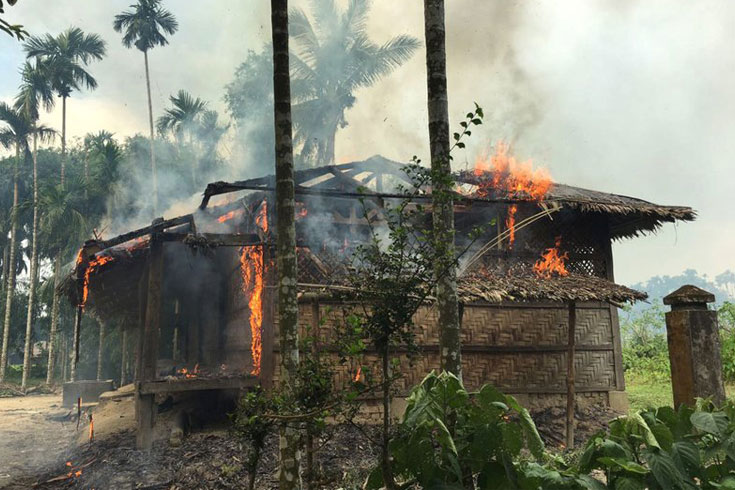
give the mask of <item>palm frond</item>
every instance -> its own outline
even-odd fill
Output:
[[[345,81],[344,88],[351,91],[357,88],[369,86],[386,76],[405,62],[409,60],[421,44],[419,40],[411,36],[403,35],[393,38],[375,50],[371,49],[355,53],[352,66],[352,73]]]
[[[324,37],[328,36],[331,29],[338,24],[339,18],[339,13],[334,0],[311,0],[311,10],[313,14],[317,28]]]
[[[40,141],[44,143],[48,143],[53,141],[58,134],[56,130],[45,125],[36,125],[33,131]]]
[[[294,41],[294,46],[298,55],[304,59],[308,63],[313,63],[316,57],[320,47],[319,39],[314,31],[311,23],[308,17],[304,11],[300,9],[292,9],[289,14],[289,32]]]
[[[368,14],[371,4],[370,0],[350,0],[347,8],[343,16],[342,25],[346,32],[354,34],[360,34],[365,32],[368,16]]]

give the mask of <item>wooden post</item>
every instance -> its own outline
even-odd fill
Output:
[[[127,350],[127,330],[123,328],[122,330],[121,349],[121,357],[120,386],[124,386],[126,379],[126,372]]]
[[[574,448],[574,422],[576,402],[575,397],[575,364],[574,366],[575,350],[576,322],[576,303],[573,301],[569,303],[568,330],[567,370],[567,397],[566,420],[566,444],[568,450]]]
[[[98,319],[99,325],[99,342],[98,346],[97,367],[96,380],[99,381],[102,379],[104,346],[104,343],[106,331],[105,323]]]
[[[145,322],[143,333],[143,342],[141,372],[141,381],[138,381],[137,392],[137,409],[138,417],[137,421],[136,444],[137,448],[147,450],[151,449],[153,442],[153,430],[157,408],[155,402],[155,394],[140,394],[140,386],[142,382],[155,380],[157,375],[158,341],[161,318],[162,290],[163,256],[163,244],[158,233],[153,233],[151,237],[150,256]]]
[[[80,352],[80,334],[82,317],[83,307],[78,305],[75,319],[73,335],[73,356],[71,364],[71,382],[77,381],[77,364],[79,360]]]

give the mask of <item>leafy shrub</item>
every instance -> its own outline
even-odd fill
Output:
[[[667,341],[665,333],[665,327],[664,312],[661,306],[656,304],[636,314],[626,307],[628,314],[621,323],[623,346],[622,353],[624,370],[627,378],[631,380],[639,380],[645,383],[656,382],[667,382],[670,378],[670,372]]]
[[[239,400],[236,410],[230,416],[232,423],[232,432],[243,444],[247,451],[246,468],[249,475],[248,490],[254,489],[256,473],[264,446],[266,437],[275,423],[273,419],[268,416],[277,405],[277,401],[267,395],[260,387],[256,387]]]
[[[539,466],[527,464],[544,456],[544,445],[528,412],[513,397],[504,395],[488,384],[474,395],[467,392],[458,378],[447,371],[437,374],[432,371],[411,393],[407,400],[407,408],[390,447],[395,476],[406,482],[416,482],[423,488],[461,489],[475,477],[482,488],[503,488],[533,476]],[[367,480],[366,489],[376,489],[382,486],[381,468],[376,468]]]
[[[723,377],[726,382],[735,382],[735,303],[730,302],[726,302],[718,309],[718,318],[720,330],[722,369]]]

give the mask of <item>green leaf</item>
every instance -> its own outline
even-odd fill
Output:
[[[670,451],[674,441],[674,437],[671,431],[666,425],[658,421],[650,426],[651,430],[655,437],[657,441],[664,450]]]
[[[521,490],[531,490],[544,489],[561,488],[565,483],[561,475],[558,471],[548,469],[536,463],[530,463],[525,465],[520,465],[519,470],[519,482]]]
[[[460,121],[460,126],[464,128],[467,128],[468,127],[468,123],[466,121],[462,121],[461,123]]]
[[[683,489],[694,488],[685,479],[678,469],[674,461],[669,454],[659,449],[655,449],[645,452],[645,457],[652,474],[659,485],[665,489]]]
[[[480,118],[476,118],[471,121],[474,125],[480,125],[482,124],[482,120]]]
[[[649,470],[645,467],[635,462],[621,458],[601,457],[597,460],[605,466],[609,468],[614,468],[621,469],[627,472],[641,475],[645,475],[649,473]]]
[[[370,472],[363,486],[363,490],[378,490],[384,486],[382,471],[382,467],[377,466]]]
[[[689,476],[699,476],[701,461],[699,449],[694,443],[687,441],[677,441],[672,446],[671,451],[672,457],[677,466],[678,467],[685,470]]]
[[[459,142],[456,144],[458,148],[465,148],[465,143],[461,142]]]
[[[574,480],[580,487],[586,490],[606,490],[608,487],[598,480],[588,475],[581,475]]]
[[[460,139],[460,134],[456,132],[454,133],[453,134],[454,140],[457,141]]]
[[[514,457],[519,454],[523,446],[522,429],[518,424],[512,423],[505,423],[500,426],[501,433],[503,438],[504,447],[507,453]]]
[[[731,476],[727,476],[729,477],[726,477],[719,483],[718,488],[725,490],[735,490],[735,477]]]
[[[721,412],[711,412],[697,411],[691,415],[690,419],[693,426],[703,432],[720,436],[727,430],[728,422],[727,416]]]
[[[511,483],[508,479],[505,467],[500,463],[492,461],[485,465],[478,475],[477,480],[478,490],[505,490],[511,488]]]
[[[636,479],[629,477],[624,476],[622,477],[615,478],[614,483],[614,490],[645,490],[647,487],[646,483]]]

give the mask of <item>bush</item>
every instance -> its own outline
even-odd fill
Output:
[[[462,489],[475,478],[482,488],[509,488],[533,474],[539,466],[527,464],[544,457],[544,445],[528,412],[513,397],[504,395],[488,384],[474,395],[467,392],[458,378],[449,372],[431,372],[411,393],[407,400],[407,408],[390,447],[394,473],[397,478],[407,482],[415,481],[423,488]],[[367,490],[381,488],[383,482],[380,466],[371,473],[366,486]]]

